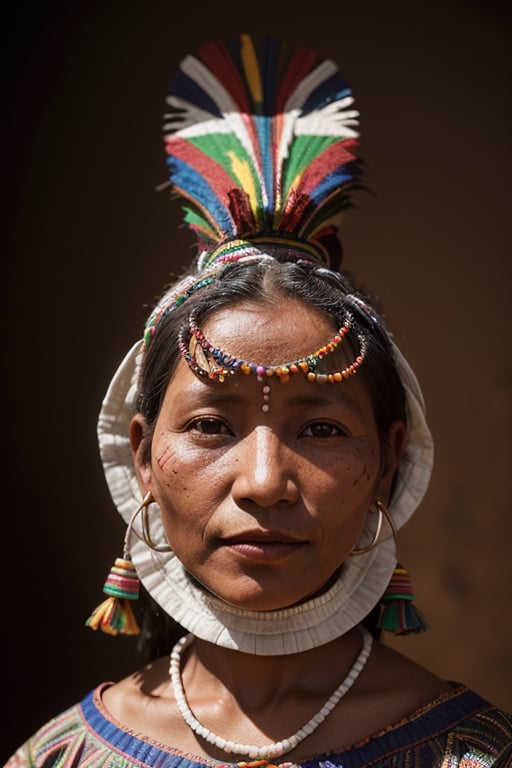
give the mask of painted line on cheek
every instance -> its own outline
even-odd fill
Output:
[[[171,459],[173,457],[174,453],[170,447],[167,447],[159,457],[157,457],[157,463],[160,469],[163,471],[168,463]]]
[[[353,486],[357,485],[362,481],[368,482],[370,479],[370,475],[367,468],[366,463],[363,467],[359,476],[355,478],[354,483],[353,481]]]

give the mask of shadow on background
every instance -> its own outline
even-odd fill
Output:
[[[362,152],[367,165],[367,183],[377,194],[359,197],[345,227],[346,266],[382,299],[390,325],[422,382],[436,444],[436,465],[431,488],[419,512],[402,533],[400,557],[412,571],[418,600],[433,628],[427,635],[391,643],[444,677],[463,681],[504,708],[512,709],[511,488],[509,311],[510,303],[510,18],[489,1],[313,3],[311,16],[298,15],[294,3],[223,4],[215,16],[211,1],[187,6],[158,0],[145,4],[91,1],[24,6],[9,13],[7,140],[3,145],[7,167],[7,296],[4,412],[8,426],[3,539],[5,697],[8,709],[1,752],[5,759],[37,726],[83,696],[100,681],[122,677],[139,665],[134,640],[97,635],[83,623],[99,600],[107,569],[121,550],[124,531],[104,482],[96,444],[96,421],[101,401],[115,367],[141,331],[146,315],[165,284],[193,258],[193,241],[182,227],[179,206],[154,189],[166,178],[161,129],[166,84],[181,59],[211,38],[266,32],[312,47],[341,64],[362,115]]]

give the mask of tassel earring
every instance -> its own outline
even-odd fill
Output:
[[[86,625],[95,630],[99,628],[105,633],[113,635],[123,634],[132,635],[139,634],[140,629],[134,616],[130,601],[138,599],[140,583],[133,565],[127,554],[122,558],[117,558],[114,565],[111,569],[104,584],[103,591],[109,597],[97,607],[86,621]]]
[[[386,631],[392,632],[396,635],[405,635],[411,633],[420,633],[427,630],[429,626],[420,610],[413,603],[414,599],[409,572],[401,564],[397,563],[389,584],[381,599],[382,611],[378,623],[379,628]]]
[[[107,577],[102,591],[108,596],[92,613],[84,624],[95,630],[99,628],[104,632],[113,635],[123,634],[130,635],[136,635],[141,632],[132,610],[131,601],[137,600],[139,596],[140,582],[129,553],[129,540],[134,520],[139,513],[147,514],[147,508],[154,500],[152,494],[148,492],[139,508],[134,513],[128,525],[124,541],[124,553],[122,558],[117,558]]]

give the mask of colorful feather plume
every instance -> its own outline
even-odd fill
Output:
[[[198,55],[185,58],[170,85],[167,101],[170,111],[165,116],[164,130],[170,181],[174,191],[185,199],[186,224],[196,233],[202,251],[232,239],[266,235],[279,236],[320,243],[333,235],[332,217],[350,204],[350,192],[361,175],[356,151],[358,146],[358,112],[354,110],[351,92],[336,65],[331,60],[322,60],[310,49],[290,47],[269,37],[258,41],[244,34],[238,41],[209,43],[199,50]]]

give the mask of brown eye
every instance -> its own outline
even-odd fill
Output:
[[[326,438],[335,437],[343,434],[341,429],[333,424],[326,422],[317,422],[307,426],[302,432],[302,436],[320,438]]]
[[[231,434],[230,430],[227,427],[220,419],[208,418],[203,418],[195,421],[190,425],[190,429],[195,430],[205,435],[210,435]]]

